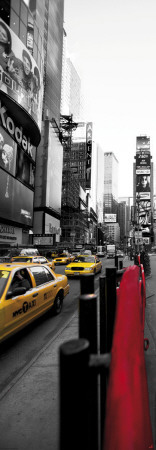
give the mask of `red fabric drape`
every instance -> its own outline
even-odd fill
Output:
[[[144,450],[150,448],[154,448],[153,444],[152,431],[150,417],[148,392],[144,353],[144,341],[142,329],[142,324],[140,312],[141,304],[139,282],[139,266],[129,266],[123,275],[117,295],[117,304],[111,355],[110,371],[107,392],[106,413],[103,450]]]

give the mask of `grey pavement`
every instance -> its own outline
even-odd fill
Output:
[[[154,447],[156,450],[156,255],[151,255],[150,258],[151,272],[151,276],[146,278],[146,301],[145,318],[145,322],[144,337],[149,339],[149,349],[145,353],[146,370],[147,376],[149,396],[150,410],[152,428]]]
[[[57,334],[36,356],[26,368],[22,371],[18,375],[0,396],[0,408],[1,412],[0,419],[0,450],[59,450],[59,349],[61,344],[69,340],[78,338],[78,310],[68,322]],[[148,382],[150,406],[151,418],[154,440],[155,442],[155,428],[156,422],[155,418],[156,400],[156,373],[155,369],[156,365],[156,296],[155,290],[156,268],[156,255],[154,264],[154,257],[151,257],[152,275],[146,280],[147,298],[145,321],[145,337],[149,338],[150,346],[145,355]],[[124,266],[134,264],[127,259],[124,262]]]

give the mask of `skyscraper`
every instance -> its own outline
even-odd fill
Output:
[[[113,152],[105,152],[104,155],[104,214],[106,213],[117,214],[118,196],[118,161]]]

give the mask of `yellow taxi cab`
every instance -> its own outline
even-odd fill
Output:
[[[74,261],[67,265],[65,269],[65,273],[68,277],[71,276],[78,276],[88,274],[90,273],[95,274],[102,271],[102,264],[100,260],[94,255],[80,255],[76,257]]]
[[[71,257],[70,254],[66,253],[61,253],[58,257],[54,258],[53,261],[55,265],[67,264],[71,261]]]
[[[45,264],[49,266],[54,272],[55,270],[55,266],[54,261],[50,261],[46,258],[42,256],[37,256],[39,255],[34,256],[30,255],[31,256],[20,255],[11,258],[11,262],[20,263],[32,263]]]
[[[59,253],[55,251],[54,250],[51,254],[51,257],[54,258],[58,257],[59,255]]]
[[[26,264],[22,266],[17,264],[6,264],[0,264],[0,343],[23,328],[42,315],[48,310],[52,310],[56,314],[60,314],[63,304],[64,297],[69,293],[69,286],[67,277],[65,275],[55,274],[47,265],[31,264]]]

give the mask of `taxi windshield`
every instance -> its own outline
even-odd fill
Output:
[[[95,262],[94,257],[88,256],[84,257],[86,256],[78,256],[74,261],[74,263],[77,262],[93,263]]]
[[[0,298],[2,295],[7,282],[10,272],[6,270],[0,270]]]

